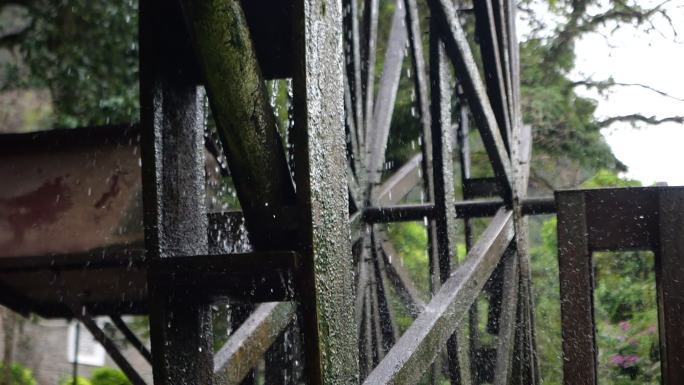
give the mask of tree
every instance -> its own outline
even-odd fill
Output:
[[[615,87],[639,87],[653,91],[664,97],[673,97],[648,85],[618,82],[611,78],[596,80],[591,78],[571,79],[570,74],[576,59],[575,46],[580,39],[591,34],[601,34],[604,27],[616,29],[626,25],[633,25],[642,28],[646,34],[657,32],[657,22],[662,21],[671,26],[667,5],[669,0],[647,7],[633,0],[604,1],[600,0],[523,0],[518,3],[520,11],[530,30],[521,43],[521,73],[524,120],[533,127],[535,150],[535,161],[532,169],[534,186],[542,190],[575,186],[593,175],[596,170],[606,168],[616,171],[625,171],[625,166],[616,159],[601,135],[600,130],[617,122],[649,124],[661,124],[667,122],[684,122],[684,116],[657,117],[638,114],[630,114],[599,119],[594,115],[598,101],[577,94],[577,87],[591,88],[604,93]],[[559,169],[566,171],[559,173],[552,171]]]

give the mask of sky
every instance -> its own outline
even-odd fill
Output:
[[[639,87],[616,87],[605,97],[583,90],[577,90],[581,94],[592,96],[599,101],[596,113],[599,119],[611,116],[639,113],[660,118],[668,116],[684,115],[684,45],[684,0],[674,0],[667,4],[668,13],[680,36],[674,36],[671,26],[663,19],[656,19],[654,24],[659,32],[646,33],[643,28],[624,26],[613,32],[611,26],[604,27],[599,33],[588,35],[576,45],[576,67],[570,77],[577,80],[588,77],[598,80],[606,79],[612,76],[616,82],[645,84],[681,99],[668,98]],[[640,123],[634,128],[630,124],[616,123],[602,131],[617,158],[628,166],[628,171],[624,176],[639,180],[646,186],[658,182],[665,182],[669,185],[684,185],[684,124],[670,123],[653,126]],[[647,4],[651,2],[639,1]]]

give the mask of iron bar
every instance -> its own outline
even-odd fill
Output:
[[[380,317],[380,326],[382,334],[382,348],[383,352],[389,351],[396,341],[398,334],[394,313],[391,307],[387,284],[388,279],[380,242],[377,238],[377,233],[374,228],[371,237],[371,251],[372,261],[374,264],[376,289],[378,300],[378,309]]]
[[[558,238],[562,328],[563,332],[564,384],[578,383],[597,384],[598,370],[593,301],[593,280],[592,252],[606,250],[636,250],[651,249],[655,254],[656,287],[658,294],[658,306],[661,353],[661,371],[665,384],[672,384],[680,380],[684,368],[681,364],[683,359],[681,315],[683,307],[681,276],[684,272],[682,258],[684,248],[680,232],[684,218],[684,187],[647,187],[565,191],[555,192],[558,203]]]
[[[361,57],[360,34],[358,22],[358,2],[355,0],[345,0],[342,5],[349,10],[344,19],[344,24],[348,33],[348,54],[351,59],[346,65],[347,73],[347,79],[350,97],[349,106],[352,108],[347,108],[348,114],[350,110],[354,121],[354,130],[351,135],[355,135],[356,149],[355,153],[356,157],[362,157],[365,150],[365,123],[363,119],[363,99],[361,73]],[[364,163],[362,159],[358,159],[360,164]]]
[[[296,295],[293,280],[300,265],[298,254],[283,250],[282,252],[265,252],[219,255],[197,255],[186,257],[179,257],[150,262],[150,270],[159,287],[174,291],[181,291],[208,298],[217,298],[223,296],[255,302],[293,299]]]
[[[366,379],[364,384],[369,385],[392,384],[416,384],[424,372],[439,353],[447,340],[462,323],[478,293],[498,263],[513,237],[512,212],[501,209],[494,218],[481,237],[471,250],[465,261],[442,286],[421,314],[397,342],[385,358]]]
[[[363,174],[363,170],[365,166],[365,162],[362,156],[363,151],[359,144],[357,134],[357,128],[352,115],[348,112],[353,110],[348,81],[349,79],[345,77],[345,118],[347,135],[351,142],[349,155],[352,159],[348,165],[347,177],[349,185],[350,196],[353,201],[356,208],[362,207],[364,203],[363,191],[360,186],[359,182]]]

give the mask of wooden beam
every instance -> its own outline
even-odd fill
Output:
[[[226,343],[215,352],[213,371],[216,385],[237,385],[255,368],[268,349],[293,320],[295,315],[296,309],[292,302],[269,302],[260,304],[254,311],[230,337]]]
[[[447,340],[463,322],[471,305],[500,260],[504,252],[513,238],[512,212],[501,209],[469,253],[464,262],[442,286],[421,314],[399,340],[385,358],[365,380],[364,385],[397,384],[416,384],[422,375],[442,349]]]
[[[395,204],[405,197],[408,193],[416,187],[420,181],[421,175],[421,164],[423,157],[420,153],[413,157],[382,184],[376,188],[374,192],[375,196],[373,200],[377,206]]]
[[[362,157],[365,150],[365,123],[363,120],[363,109],[362,105],[363,99],[362,89],[361,48],[360,41],[358,1],[354,0],[343,0],[343,6],[348,8],[349,12],[345,15],[343,21],[345,29],[348,33],[346,37],[347,43],[347,55],[352,59],[346,64],[347,74],[347,82],[349,86],[350,102],[347,111],[353,116],[355,131],[351,134],[356,136],[357,147],[356,157]]]
[[[372,123],[368,126],[368,136],[367,143],[369,184],[379,184],[382,173],[392,117],[405,53],[405,47],[407,36],[405,21],[405,8],[397,5],[392,20],[384,61],[383,69],[379,84],[377,96],[373,105]],[[371,85],[369,93],[373,89]]]
[[[382,253],[389,280],[392,282],[398,295],[412,316],[416,317],[425,307],[425,303],[422,294],[414,285],[407,270],[402,266],[401,257],[385,234],[382,234],[383,237],[381,241]]]
[[[344,128],[344,77],[342,72],[344,60],[342,41],[342,3],[325,0],[303,0],[295,2],[294,20],[295,36],[295,56],[298,63],[292,82],[294,120],[293,133],[295,180],[297,188],[297,205],[300,224],[297,239],[303,262],[296,280],[301,300],[302,328],[304,335],[304,380],[311,385],[338,385],[355,383],[359,372],[357,330],[354,317],[353,262],[351,257],[350,223],[346,171],[346,144]]]
[[[446,47],[446,53],[453,63],[464,91],[464,95],[470,107],[493,168],[495,174],[499,181],[504,199],[508,201],[512,198],[512,177],[511,162],[499,129],[494,112],[488,100],[486,92],[464,32],[457,17],[453,4],[447,0],[428,0],[432,16],[441,29],[441,35]]]
[[[280,210],[295,203],[295,194],[282,141],[277,129],[277,124],[269,99],[248,26],[239,0],[188,0],[182,2],[197,58],[224,150],[253,245],[258,250],[292,249],[295,237],[285,226]]]
[[[208,249],[204,162],[205,94],[198,82],[192,47],[183,24],[183,16],[178,3],[158,0],[140,2],[140,71],[141,143],[144,223],[146,258],[150,260],[208,254]],[[154,380],[156,385],[186,385],[211,384],[212,327],[210,306],[208,301],[170,291],[160,286],[152,271],[148,271],[150,325]]]
[[[585,197],[582,191],[557,193],[559,205],[558,216],[558,247],[561,317],[563,360],[563,381],[564,385],[585,384],[597,384],[598,369],[593,306],[593,274],[587,229],[587,221]]]
[[[492,4],[492,0],[480,0],[473,3],[476,18],[478,38],[484,71],[488,98],[500,129],[502,139],[506,147],[510,152],[511,124],[508,105],[508,97],[506,89],[503,58],[501,54],[500,45],[501,41],[495,18],[495,11]]]
[[[656,251],[656,269],[658,302],[661,365],[664,384],[674,384],[681,381],[684,376],[684,321],[681,317],[684,313],[684,252],[684,238],[682,232],[684,228],[684,187],[671,187],[660,190],[658,195],[659,227],[659,242]]]
[[[361,35],[365,38],[362,47],[362,65],[361,70],[362,74],[363,114],[363,118],[364,122],[366,151],[368,151],[370,139],[373,129],[373,109],[375,82],[375,71],[377,52],[378,23],[379,11],[379,0],[361,0],[364,2],[362,25],[363,30]],[[366,162],[370,162],[369,158]]]
[[[454,204],[455,200],[453,158],[454,131],[451,122],[452,79],[447,66],[447,61],[443,45],[439,38],[438,30],[433,22],[430,37],[430,58],[431,122],[433,195],[434,206],[433,215],[433,235],[432,242],[436,247],[436,252],[430,253],[431,287],[434,294],[451,274],[452,261],[456,260],[456,232],[457,228]],[[463,328],[459,327],[447,342],[447,357],[449,377],[452,383],[470,384],[470,356],[459,352],[458,340],[465,345]]]
[[[119,348],[105,333],[88,314],[85,310],[78,307],[73,307],[74,315],[89,331],[92,335],[94,339],[102,345],[107,353],[126,376],[130,380],[133,385],[146,385],[145,381],[125,357],[124,357]]]
[[[496,348],[497,354],[494,371],[494,385],[510,385],[511,367],[515,342],[514,339],[516,327],[516,318],[518,303],[519,275],[518,266],[518,257],[513,250],[504,260],[503,283],[501,312],[498,322],[498,336],[496,344]]]
[[[152,356],[149,350],[121,318],[120,316],[116,315],[109,315],[112,322],[120,332],[124,335],[126,339],[145,359],[148,363],[152,364]]]

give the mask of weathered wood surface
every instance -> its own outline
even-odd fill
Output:
[[[416,384],[442,349],[447,340],[463,323],[469,308],[498,263],[513,237],[512,213],[502,209],[494,218],[479,240],[470,251],[465,261],[444,283],[425,309],[398,341],[386,357],[365,380],[365,385],[394,384]]]

